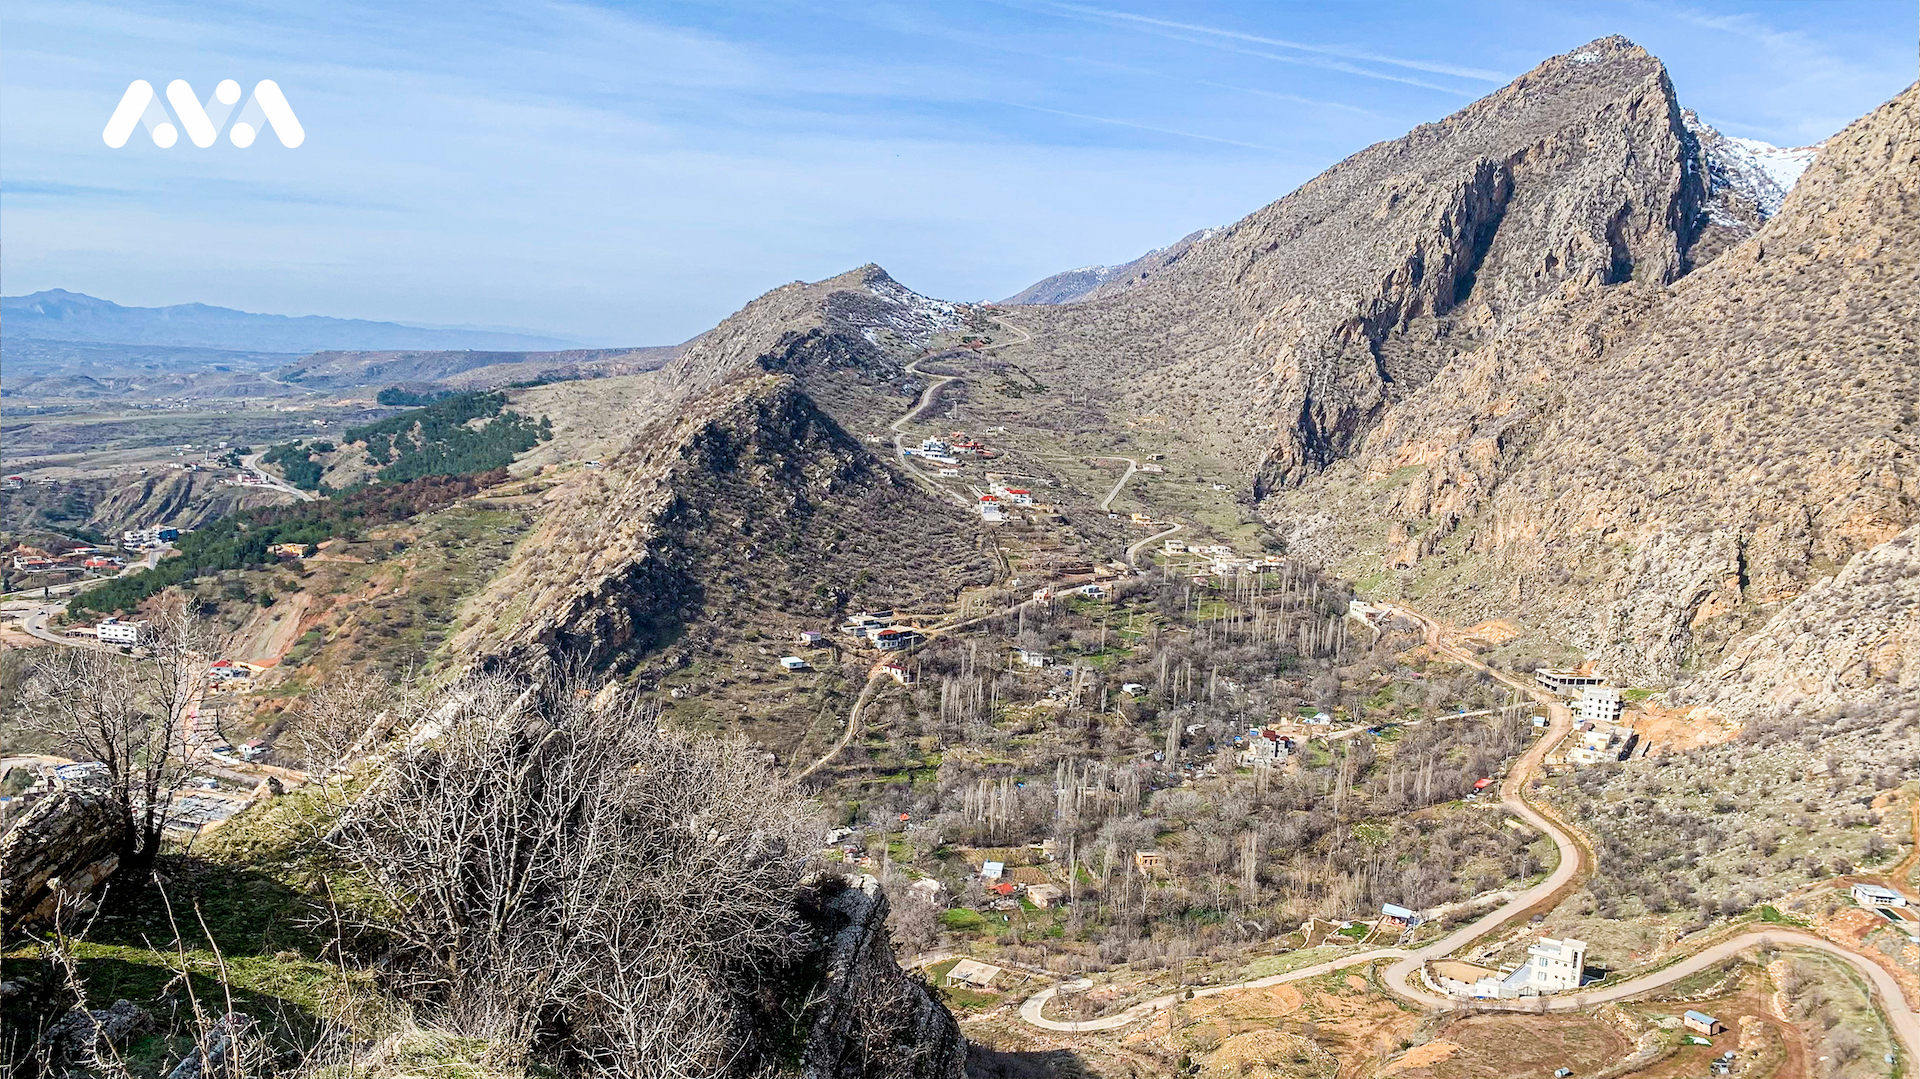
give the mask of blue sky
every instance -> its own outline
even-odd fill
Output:
[[[0,61],[0,285],[9,296],[58,286],[140,306],[197,301],[263,312],[531,328],[598,344],[662,344],[695,335],[767,288],[875,261],[918,290],[950,299],[998,298],[1061,268],[1129,259],[1197,228],[1227,223],[1273,200],[1351,152],[1452,112],[1552,55],[1621,32],[1666,61],[1682,100],[1727,133],[1793,146],[1822,139],[1914,81],[1917,9],[1909,0],[1805,3],[1145,3],[1105,0],[902,3],[400,4],[133,4],[4,0]],[[119,151],[104,146],[100,131],[131,79],[187,79],[203,98],[221,78],[278,81],[307,130],[306,144],[156,148],[141,130]]]

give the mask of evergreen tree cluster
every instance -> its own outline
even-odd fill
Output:
[[[322,489],[321,478],[325,468],[325,462],[315,458],[333,451],[333,444],[324,442],[305,447],[296,441],[273,446],[262,455],[262,461],[279,467],[288,482],[301,490],[318,491]]]
[[[335,537],[356,538],[367,528],[403,520],[462,498],[507,478],[504,468],[474,475],[425,477],[402,484],[362,488],[338,498],[242,511],[220,519],[179,539],[175,546],[178,554],[162,561],[157,567],[106,582],[71,599],[69,612],[90,610],[104,614],[129,610],[168,587],[228,570],[263,567],[277,561],[270,548],[289,543],[311,546]]]
[[[371,461],[382,466],[377,479],[389,483],[401,483],[428,476],[469,474],[504,467],[518,454],[551,437],[551,423],[545,418],[535,421],[507,408],[506,395],[496,392],[471,392],[452,395],[423,408],[405,412],[345,431],[346,442],[364,444]]]

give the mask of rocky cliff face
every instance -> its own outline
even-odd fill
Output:
[[[847,887],[822,892],[812,914],[828,937],[822,958],[824,971],[815,991],[821,1002],[814,1013],[799,1068],[804,1079],[865,1079],[882,1076],[904,1079],[959,1079],[965,1067],[966,1042],[950,1012],[933,996],[924,982],[905,973],[896,962],[887,929],[888,902],[877,880],[863,876]]]
[[[16,532],[83,527],[111,536],[127,529],[163,524],[192,529],[239,510],[290,503],[293,496],[267,488],[222,485],[215,473],[167,469],[144,474],[128,473],[115,476],[34,483],[0,495],[0,527]]]
[[[1914,402],[1920,401],[1920,304],[1914,251],[1920,236],[1920,167],[1916,167],[1915,91],[1911,89],[1832,139],[1775,215],[1755,235],[1668,288],[1647,281],[1608,287],[1573,281],[1442,368],[1427,386],[1390,410],[1354,456],[1304,489],[1276,494],[1267,507],[1300,545],[1362,577],[1376,575],[1462,619],[1516,611],[1558,628],[1613,679],[1654,684],[1710,666],[1729,643],[1757,629],[1783,604],[1914,522],[1920,502]]]
[[[1823,580],[1781,608],[1758,632],[1736,645],[1711,672],[1673,695],[1682,703],[1708,707],[1723,715],[1744,716],[1789,710],[1812,712],[1845,708],[1877,708],[1890,712],[1920,703],[1920,528],[1912,528],[1857,555],[1834,577]]]

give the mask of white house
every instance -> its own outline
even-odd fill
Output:
[[[1573,707],[1578,720],[1592,723],[1596,725],[1617,723],[1623,715],[1624,704],[1620,689],[1601,686],[1583,687],[1580,697]]]
[[[808,662],[803,658],[795,656],[786,656],[781,658],[780,663],[783,668],[790,671],[801,671],[809,668]]]
[[[1866,883],[1857,883],[1851,886],[1851,896],[1855,902],[1864,907],[1886,908],[1908,906],[1906,897],[1887,887]]]
[[[103,643],[119,645],[137,645],[143,642],[149,635],[150,624],[145,620],[131,621],[122,621],[110,618],[100,624],[97,629],[98,639]]]
[[[1543,938],[1528,948],[1529,959],[1524,964],[1502,977],[1483,977],[1473,984],[1470,996],[1510,998],[1560,992],[1579,988],[1588,944],[1580,940]]]

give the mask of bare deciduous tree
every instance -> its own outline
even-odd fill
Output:
[[[350,809],[333,836],[333,846],[388,908],[379,919],[396,940],[400,976],[413,999],[436,1005],[449,1024],[521,1056],[561,1037],[582,1068],[627,1076],[729,1075],[754,1070],[766,1052],[752,1017],[770,979],[805,950],[808,935],[793,898],[822,835],[814,810],[745,744],[677,740],[659,731],[650,712],[599,713],[571,685],[534,689],[500,676],[457,683],[430,705],[414,743]]]
[[[39,660],[28,683],[29,723],[54,736],[59,746],[79,759],[103,763],[111,797],[124,812],[125,828],[120,841],[120,871],[127,879],[144,881],[158,853],[177,783],[203,761],[206,750],[189,729],[200,702],[213,643],[212,630],[183,602],[175,601],[151,619],[149,643],[133,657],[98,648],[54,648]]]
[[[376,741],[382,733],[380,720],[396,702],[396,688],[377,671],[350,669],[336,673],[307,697],[299,714],[299,724],[289,737],[302,768],[317,776],[341,764],[358,748],[364,748]]]

